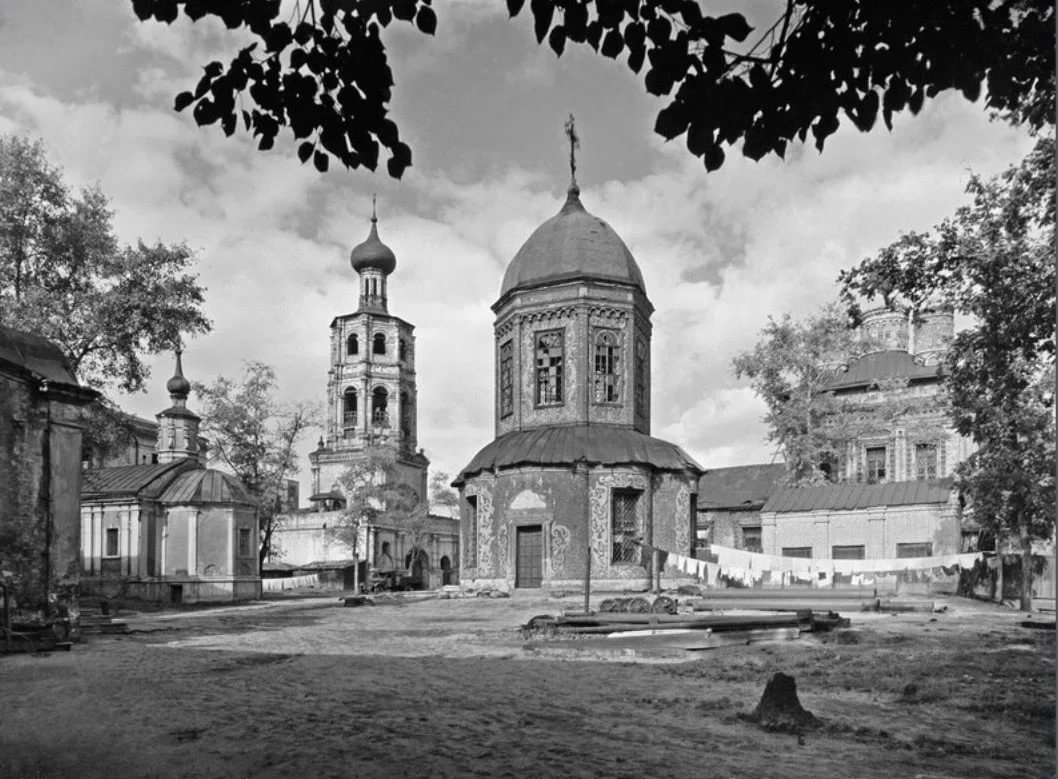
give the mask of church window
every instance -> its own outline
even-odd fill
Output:
[[[866,470],[867,484],[883,483],[886,481],[887,465],[887,447],[870,447],[866,449]]]
[[[105,556],[110,557],[116,557],[120,555],[119,548],[119,528],[107,528],[105,534]]]
[[[354,355],[358,354],[359,350],[358,335],[354,333],[355,334],[350,334],[347,340],[347,355]]]
[[[238,554],[243,557],[250,556],[250,528],[239,528],[238,549]]]
[[[398,340],[398,351],[399,361],[404,362],[407,358],[407,345],[405,339],[402,338]]]
[[[401,434],[406,441],[411,438],[412,430],[412,406],[408,392],[401,392],[400,397]]]
[[[559,330],[536,333],[536,404],[541,405],[562,404],[564,396],[563,375],[564,363],[564,332]]]
[[[357,422],[357,414],[358,404],[357,391],[353,388],[349,388],[345,390],[343,398],[343,421],[345,427],[355,426]]]
[[[742,549],[751,552],[758,553],[762,553],[763,549],[762,542],[762,530],[761,526],[746,526],[741,528],[742,534]]]
[[[849,560],[861,560],[865,559],[865,547],[862,545],[837,545],[832,547],[832,559]]]
[[[388,413],[387,409],[388,401],[388,391],[383,387],[378,387],[373,391],[372,398],[372,423],[376,426],[386,426],[388,423]]]
[[[640,493],[634,490],[613,490],[611,498],[611,538],[612,544],[611,563],[638,563],[640,558],[638,530],[636,511]]]
[[[896,543],[896,558],[901,559],[927,557],[932,557],[932,542],[925,542],[923,543]]]
[[[373,353],[377,355],[382,355],[386,354],[386,341],[384,333],[376,333],[373,338]]]
[[[619,374],[618,370],[619,356],[617,337],[613,332],[603,331],[597,335],[595,344],[594,365],[595,373],[594,377],[595,399],[596,403],[614,403],[619,402]]]
[[[500,417],[507,417],[513,413],[513,342],[509,340],[500,347]]]
[[[915,460],[917,480],[929,480],[938,478],[938,468],[937,445],[929,443],[920,443],[915,445]]]
[[[635,402],[637,413],[644,416],[646,412],[645,403],[646,369],[646,346],[643,338],[637,338],[635,344]]]

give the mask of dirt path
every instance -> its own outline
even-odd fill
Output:
[[[203,613],[178,620],[143,619],[132,624],[153,632],[96,639],[64,654],[0,657],[0,776],[7,777],[664,777],[1049,777],[1054,775],[1054,634],[1017,627],[1019,616],[962,601],[949,615],[911,615],[858,620],[851,630],[820,639],[714,650],[686,660],[686,653],[610,658],[569,648],[568,657],[544,656],[513,629],[531,616],[575,607],[553,601],[475,600],[351,609],[316,600],[265,609]],[[795,676],[804,706],[824,720],[823,728],[799,736],[762,731],[738,718],[753,708],[769,676],[779,669]]]

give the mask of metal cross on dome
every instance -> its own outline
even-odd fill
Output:
[[[579,146],[580,137],[576,134],[575,125],[575,118],[572,112],[564,126],[565,133],[569,139],[570,147],[571,188],[577,186],[575,176],[576,168],[575,151]]]
[[[376,207],[377,203],[377,193],[372,193],[372,215],[371,222],[377,222],[377,211]]]

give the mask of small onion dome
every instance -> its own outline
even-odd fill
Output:
[[[167,390],[171,396],[180,397],[186,399],[190,392],[191,388],[191,384],[183,375],[181,355],[181,350],[176,350],[176,369],[173,377],[169,379],[166,385]]]
[[[559,213],[539,226],[520,249],[506,270],[500,293],[501,298],[514,289],[532,287],[575,279],[594,279],[634,286],[646,293],[642,274],[633,256],[621,238],[606,222],[586,211],[579,198],[579,188],[574,184],[569,189],[566,201]]]
[[[377,228],[377,218],[373,216],[371,220],[370,234],[366,240],[354,248],[350,254],[350,261],[354,270],[359,273],[368,268],[374,268],[387,275],[394,271],[396,263],[396,257],[392,250],[379,239]]]

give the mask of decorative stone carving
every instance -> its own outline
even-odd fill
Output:
[[[565,570],[565,556],[570,544],[570,529],[564,525],[555,522],[551,528],[551,553],[550,560],[551,576],[557,578],[570,575]]]

